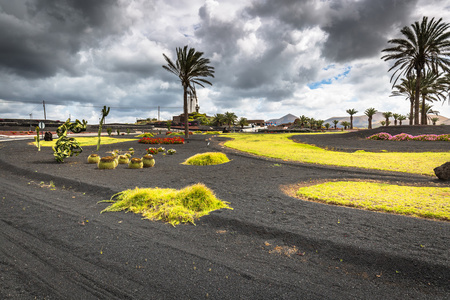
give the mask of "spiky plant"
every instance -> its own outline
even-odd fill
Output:
[[[154,155],[148,154],[146,155],[144,155],[142,159],[143,165],[144,168],[153,167],[155,164],[155,160],[153,156]]]
[[[133,169],[138,169],[143,168],[143,163],[141,159],[139,158],[132,158],[129,163],[128,166],[128,168]]]
[[[100,160],[100,156],[97,154],[92,154],[88,156],[88,160],[87,158],[89,164],[98,164],[98,163]]]
[[[115,169],[116,167],[117,166],[115,157],[111,156],[107,156],[101,158],[98,163],[98,168],[101,169]]]
[[[106,106],[104,106],[101,112],[102,113],[102,117],[100,122],[99,125],[98,138],[97,147],[97,151],[99,150],[101,141],[101,136],[102,128],[105,117],[109,114],[110,110],[110,107],[106,108]]]

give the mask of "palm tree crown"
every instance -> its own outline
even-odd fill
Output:
[[[450,24],[442,23],[442,18],[436,21],[433,17],[429,22],[427,17],[423,17],[422,22],[416,22],[409,27],[405,26],[401,31],[406,39],[392,39],[387,42],[396,46],[384,49],[382,52],[388,52],[382,57],[385,61],[392,60],[396,61],[388,71],[396,69],[391,78],[391,82],[395,76],[394,86],[400,75],[410,76],[416,74],[415,101],[414,124],[419,125],[419,104],[420,82],[424,71],[428,69],[436,72],[441,68],[445,71],[449,71],[450,61],[450,32],[448,31]]]
[[[370,108],[366,109],[364,113],[368,118],[368,129],[372,129],[372,124],[373,114],[374,116],[377,112],[378,111],[374,108]]]
[[[176,75],[180,79],[184,92],[184,113],[185,133],[185,137],[189,138],[188,115],[188,109],[187,96],[189,91],[195,91],[194,83],[204,87],[204,84],[212,85],[212,83],[202,77],[214,77],[214,67],[209,66],[210,60],[202,57],[203,52],[199,52],[192,48],[188,49],[188,45],[183,48],[176,48],[177,59],[174,64],[164,53],[163,56],[168,64],[161,66],[168,71]]]
[[[354,109],[349,109],[345,111],[350,115],[350,129],[353,129],[353,115],[357,113],[357,112],[359,112]]]

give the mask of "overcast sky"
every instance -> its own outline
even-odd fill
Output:
[[[422,19],[423,16],[441,18],[450,23],[450,3],[446,0],[239,0],[0,0],[0,118],[44,118],[42,100],[46,101],[47,119],[65,120],[69,117],[87,120],[90,124],[98,122],[103,104],[112,108],[106,122],[135,122],[137,118],[157,118],[157,107],[161,106],[161,120],[182,113],[183,91],[178,78],[161,67],[165,64],[163,53],[175,60],[175,48],[188,45],[203,53],[215,69],[215,78],[210,79],[214,86],[197,89],[200,111],[211,116],[229,111],[249,119],[268,119],[281,117],[289,113],[323,119],[335,116],[346,116],[346,109],[355,108],[361,116],[366,108],[373,107],[378,110],[405,114],[409,112],[409,101],[399,97],[389,97],[391,90],[389,64],[380,59],[382,49],[388,47],[387,40],[400,36],[400,29]],[[450,105],[437,103],[433,107],[446,117],[450,117]]]

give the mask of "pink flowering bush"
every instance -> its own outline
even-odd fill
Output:
[[[450,134],[434,135],[436,134],[426,134],[417,136],[413,136],[409,134],[403,133],[398,134],[393,136],[388,133],[382,132],[381,133],[375,134],[371,136],[367,137],[367,139],[376,140],[381,140],[402,141],[407,141],[411,140],[416,141],[450,141]]]

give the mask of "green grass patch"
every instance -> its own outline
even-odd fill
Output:
[[[93,137],[82,137],[70,136],[75,138],[77,140],[81,147],[86,146],[96,146],[97,144],[98,138],[97,136]],[[101,139],[101,143],[102,145],[119,143],[131,141],[135,141],[138,139],[132,138],[127,139],[121,138],[120,139],[109,137],[103,137],[102,135]],[[41,147],[51,147],[55,145],[57,140],[57,138],[56,138],[52,141],[45,141],[41,140],[40,143]],[[36,145],[35,141],[33,144]]]
[[[297,190],[296,195],[301,198],[332,204],[354,207],[369,210],[386,212],[435,219],[445,220],[450,221],[450,188],[446,187],[431,187],[403,186],[372,182],[363,182],[341,181],[339,182],[330,182],[304,187]]]
[[[294,142],[288,137],[299,134],[240,134],[228,134],[233,140],[225,142],[225,146],[242,151],[262,156],[290,161],[294,161],[306,163],[351,167],[410,173],[434,176],[434,168],[441,165],[450,160],[450,152],[423,152],[419,153],[399,152],[380,152],[382,153],[358,151],[351,153],[332,151],[327,150],[314,146]]]
[[[199,218],[210,213],[212,211],[224,208],[233,209],[227,205],[230,203],[218,199],[212,191],[204,185],[199,183],[180,190],[172,189],[146,188],[137,188],[123,191],[113,196],[110,201],[115,202],[101,212],[129,211],[142,214],[145,219],[156,220],[162,220],[171,224],[174,226],[181,223],[185,223],[189,222],[195,225],[194,221]]]
[[[205,165],[215,165],[222,164],[226,163],[230,161],[227,156],[223,153],[219,152],[205,152],[207,153],[203,153],[197,154],[187,159],[183,164],[190,165],[204,166]]]

